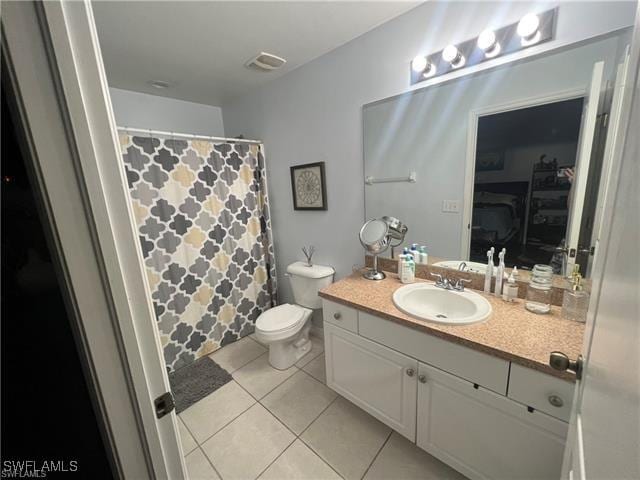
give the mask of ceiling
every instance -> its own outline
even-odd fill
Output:
[[[294,1],[264,2],[229,1],[225,2],[145,1],[101,1],[92,3],[109,83],[114,87],[212,105],[220,105],[280,76],[328,52],[418,5],[417,1],[301,2]],[[287,62],[280,70],[273,72],[259,72],[245,68],[244,63],[263,50],[285,58]],[[166,89],[158,89],[147,83],[154,80],[167,81],[171,86]]]

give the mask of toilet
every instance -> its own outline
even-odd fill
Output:
[[[335,271],[332,267],[320,265],[309,266],[304,262],[294,262],[287,267],[287,273],[292,287],[295,304],[283,304],[267,310],[257,318],[255,331],[256,339],[269,347],[269,362],[275,369],[284,370],[292,366],[312,348],[309,340],[310,320],[314,309],[321,309],[321,300],[318,296],[318,291],[332,283]]]

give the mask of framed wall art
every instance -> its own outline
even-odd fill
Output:
[[[290,167],[292,190],[294,210],[327,210],[326,182],[325,177],[325,169],[324,162],[313,163],[293,166]]]

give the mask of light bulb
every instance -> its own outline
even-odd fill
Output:
[[[517,28],[517,32],[520,37],[524,40],[530,41],[535,35],[538,31],[540,25],[540,21],[538,16],[534,14],[526,14],[519,22]]]
[[[460,52],[456,46],[452,45],[448,45],[442,52],[442,57],[445,61],[450,63],[452,68],[458,68],[462,67],[465,63],[465,59],[461,52]]]
[[[496,44],[496,36],[493,30],[487,29],[482,32],[478,38],[477,44],[479,48],[485,51],[491,50]]]
[[[454,62],[460,57],[460,53],[457,47],[453,45],[449,45],[443,50],[442,54],[442,58],[446,61],[450,63]]]
[[[426,67],[427,65],[427,61],[426,57],[422,56],[417,56],[412,60],[411,65],[414,72],[419,73],[423,71]]]
[[[436,67],[431,62],[427,62],[423,75],[423,78],[429,78],[435,75],[436,71]]]
[[[501,49],[500,45],[497,41],[495,33],[493,30],[487,29],[482,32],[478,38],[477,44],[479,48],[483,50],[487,58],[492,58],[498,55]]]

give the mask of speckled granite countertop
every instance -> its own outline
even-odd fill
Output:
[[[581,352],[584,330],[584,324],[560,318],[560,307],[552,307],[550,314],[538,315],[529,312],[525,309],[523,299],[511,304],[478,291],[492,304],[493,312],[489,320],[482,323],[463,326],[442,325],[417,319],[405,314],[396,308],[392,300],[393,291],[402,286],[396,274],[387,272],[387,279],[380,281],[365,280],[358,271],[352,275],[328,286],[318,293],[321,297],[367,312],[444,339],[565,379],[575,380],[575,375],[554,370],[548,364],[549,354],[553,351],[562,351],[571,358],[576,358]]]

